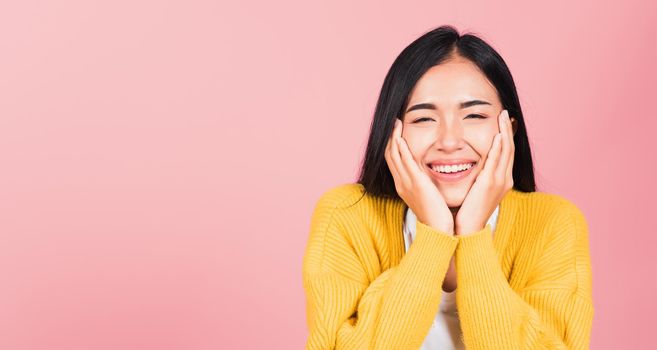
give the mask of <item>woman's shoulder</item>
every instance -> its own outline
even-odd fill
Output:
[[[373,215],[382,218],[389,216],[395,209],[399,209],[402,202],[391,198],[376,196],[366,191],[365,187],[359,183],[344,183],[330,188],[326,190],[320,195],[318,200],[315,205],[315,215],[323,215],[344,220],[351,222],[361,220],[363,216],[369,216]]]
[[[539,191],[531,192],[521,192],[513,189],[512,194],[518,201],[520,211],[533,220],[543,220],[547,223],[567,224],[574,226],[578,229],[587,228],[587,222],[584,213],[576,203],[571,199],[564,195]]]
[[[346,183],[334,186],[326,190],[320,195],[316,205],[316,210],[320,210],[324,211],[329,210],[331,211],[350,208],[354,208],[356,204],[369,202],[375,199],[370,194],[365,191],[365,187],[359,183]]]
[[[321,195],[318,201],[318,206],[337,209],[338,208],[343,208],[350,207],[361,199],[365,193],[364,188],[360,183],[347,183],[334,186],[324,191]]]

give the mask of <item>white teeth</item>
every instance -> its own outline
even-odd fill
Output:
[[[471,163],[467,164],[462,164],[447,166],[432,166],[432,170],[443,173],[450,173],[467,170],[467,169],[471,168],[474,164],[475,163]]]

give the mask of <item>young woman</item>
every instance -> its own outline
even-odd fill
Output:
[[[560,195],[536,192],[530,146],[520,104],[511,74],[501,56],[481,39],[471,34],[461,35],[451,26],[442,26],[421,36],[401,52],[387,74],[377,104],[359,182],[340,185],[323,193],[312,215],[310,234],[303,261],[303,284],[307,298],[308,349],[588,349],[594,312],[587,223],[580,209]]]

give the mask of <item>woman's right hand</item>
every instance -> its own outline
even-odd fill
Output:
[[[395,117],[395,125],[385,150],[385,158],[394,180],[396,191],[416,216],[418,221],[443,232],[454,235],[454,223],[452,214],[443,197],[431,179],[429,175],[422,171],[422,165],[415,161],[406,142],[402,137],[402,121]]]

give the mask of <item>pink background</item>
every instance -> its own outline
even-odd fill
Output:
[[[28,1],[0,2],[0,324],[0,349],[302,349],[306,341],[305,297],[301,282],[301,263],[313,207],[321,194],[333,186],[355,181],[376,99],[386,71],[400,51],[421,34],[444,23],[477,33],[501,53],[513,73],[528,124],[540,190],[560,194],[576,202],[589,220],[596,310],[592,338],[592,349],[650,348],[657,346],[653,330],[657,315],[656,247],[654,224],[656,124],[657,7],[654,1],[578,2],[562,1],[536,4],[475,1],[412,1],[236,2],[232,4],[203,1]]]

